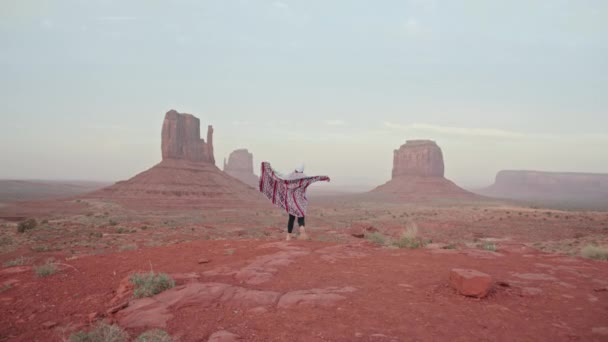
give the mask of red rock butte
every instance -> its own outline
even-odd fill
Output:
[[[162,129],[162,162],[128,180],[122,181],[84,197],[97,198],[106,198],[116,200],[130,207],[160,207],[169,209],[174,208],[198,208],[203,207],[226,208],[257,205],[265,203],[259,193],[250,187],[222,172],[215,164],[213,145],[213,126],[208,126],[207,141],[200,138],[200,120],[191,114],[181,114],[174,110],[166,113]]]
[[[475,199],[477,196],[463,189],[444,177],[445,170],[442,150],[434,141],[428,140],[409,140],[398,149],[394,151],[394,155],[392,175],[392,179],[388,182],[371,191],[372,193],[381,194],[388,194],[400,199],[414,200],[419,199],[450,198]]]
[[[232,152],[227,161],[224,159],[224,172],[246,184],[254,188],[258,187],[259,178],[254,174],[253,159],[253,154],[246,149],[239,149]]]

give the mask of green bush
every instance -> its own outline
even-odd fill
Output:
[[[27,219],[27,220],[20,222],[17,229],[19,233],[23,233],[28,230],[30,230],[36,228],[38,224],[36,220],[34,219]]]
[[[127,342],[129,339],[129,335],[117,325],[108,325],[103,323],[98,325],[95,329],[89,332],[85,332],[81,331],[71,335],[69,341],[72,342]]]
[[[135,288],[134,294],[135,298],[150,297],[172,288],[175,286],[175,282],[168,275],[163,273],[158,273],[150,272],[143,274],[135,274],[131,277],[130,281],[134,284]]]
[[[135,341],[136,342],[172,342],[173,340],[171,336],[165,331],[157,329],[153,330],[147,331],[140,335]]]

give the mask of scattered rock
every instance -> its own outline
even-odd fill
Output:
[[[58,326],[58,324],[57,322],[49,321],[42,324],[43,328],[48,329],[46,330],[51,329],[57,326]]]
[[[210,263],[210,260],[206,258],[202,258],[198,260],[198,264],[205,264]]]
[[[115,305],[120,302],[124,301],[125,298],[129,297],[130,292],[134,289],[134,285],[130,282],[130,277],[126,277],[121,280],[117,289],[115,295],[110,302],[110,305]]]
[[[471,297],[482,298],[486,297],[490,290],[492,285],[492,278],[487,274],[475,270],[461,269],[453,269],[450,274],[450,285],[462,295]]]
[[[122,303],[111,308],[106,312],[109,314],[114,314],[128,307],[129,305],[129,301]]]
[[[608,291],[608,287],[603,287],[601,288],[595,288],[594,291],[597,292],[606,292]]]
[[[220,331],[215,333],[209,338],[208,342],[229,342],[240,341],[242,340],[240,336],[232,333],[228,331]]]
[[[97,312],[93,312],[88,315],[88,321],[91,323],[95,322],[99,319],[103,317],[103,315],[101,313]]]
[[[366,236],[365,235],[364,233],[355,233],[351,234],[351,235],[356,238],[362,239]]]

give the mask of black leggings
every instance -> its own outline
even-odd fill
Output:
[[[288,227],[288,233],[292,233],[294,226],[295,219],[296,217],[290,214],[289,216]],[[300,227],[306,226],[305,225],[305,218],[303,217],[298,217],[298,223]]]

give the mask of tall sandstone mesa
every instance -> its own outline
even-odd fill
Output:
[[[227,161],[224,159],[224,172],[248,185],[257,189],[259,178],[254,174],[253,159],[253,154],[246,149],[239,149],[232,152]]]
[[[200,120],[191,114],[181,114],[173,109],[166,113],[162,129],[162,159],[178,159],[187,160],[193,162],[201,162],[215,164],[213,145],[213,127],[209,124],[207,135],[207,142],[200,137]]]
[[[410,140],[394,152],[392,179],[388,182],[371,191],[375,194],[384,194],[396,199],[412,201],[445,198],[472,199],[477,196],[463,189],[444,177],[444,163],[442,149],[433,140]]]
[[[393,179],[402,176],[444,177],[444,167],[443,154],[441,149],[434,141],[428,140],[409,140],[397,150],[394,151],[394,156],[392,176]]]

